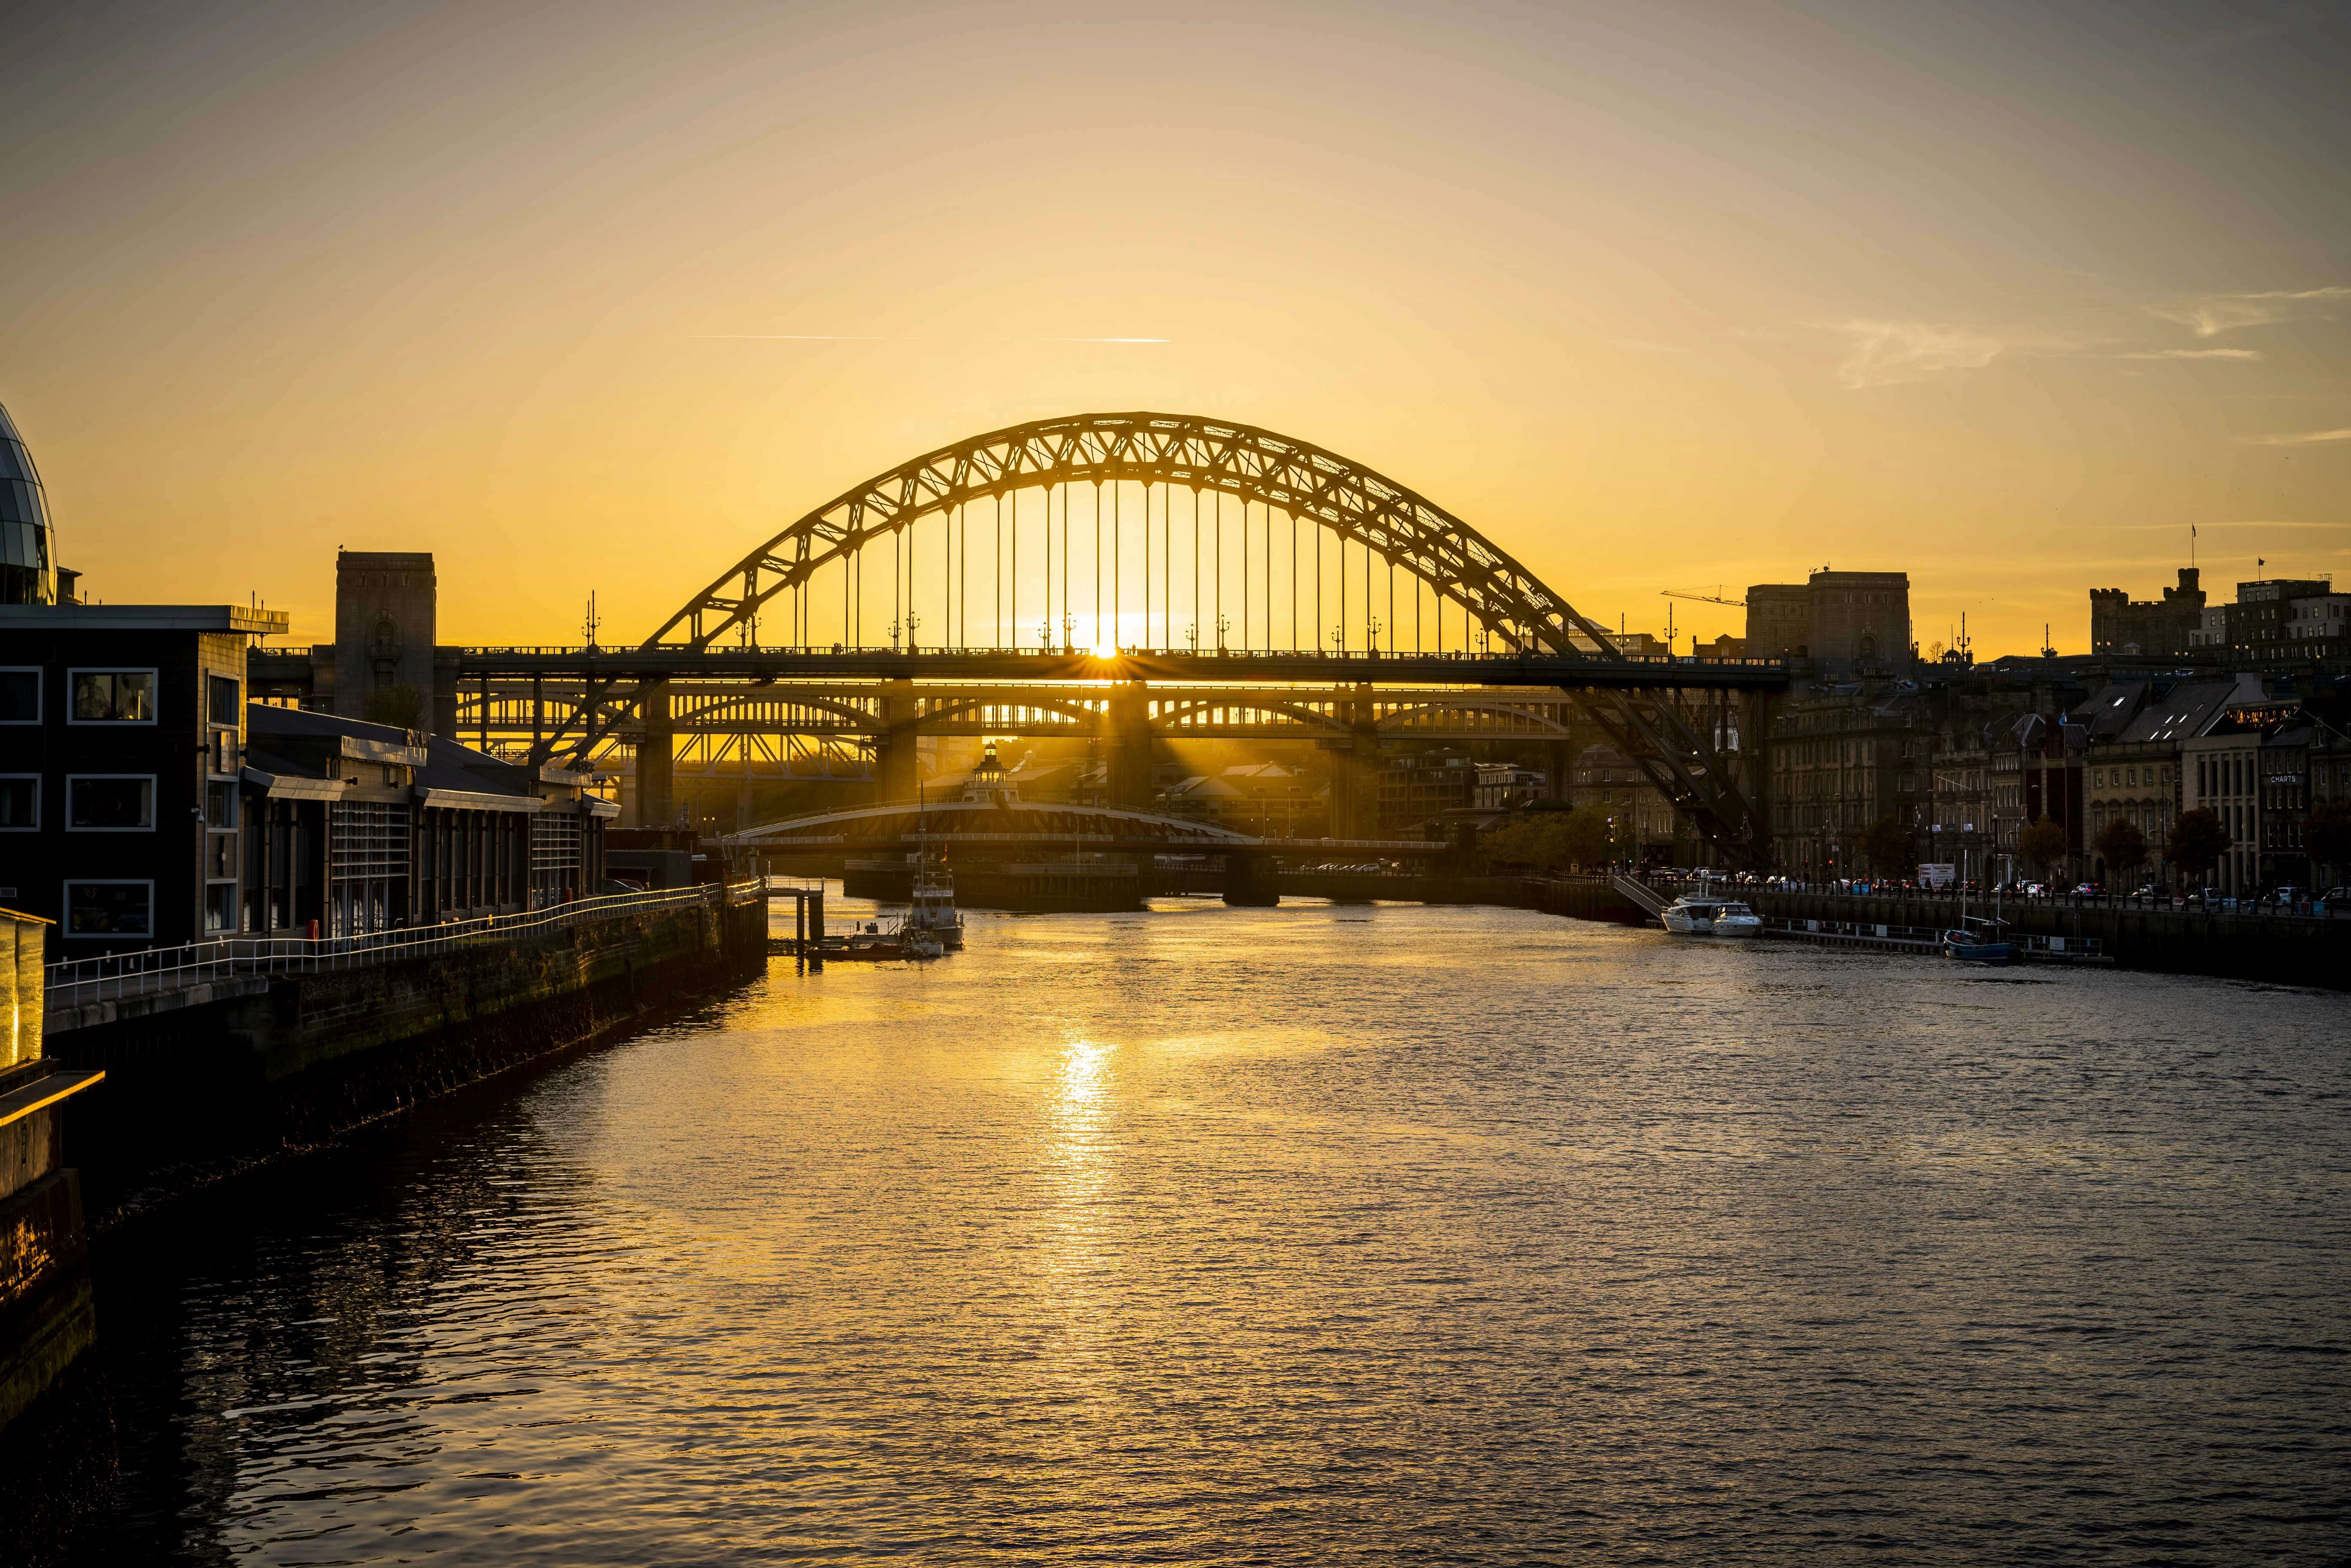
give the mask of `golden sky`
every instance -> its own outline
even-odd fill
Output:
[[[0,63],[0,393],[41,465],[67,563],[110,602],[265,600],[294,612],[298,642],[329,630],[334,548],[433,550],[446,642],[573,641],[592,588],[611,642],[639,638],[746,549],[831,496],[935,444],[1045,414],[1145,407],[1231,418],[1319,443],[1416,487],[1487,532],[1597,620],[1661,629],[1667,590],[1798,580],[1812,568],[1908,570],[1922,643],[1968,612],[1982,653],[2085,646],[2089,587],[2152,594],[2197,542],[2209,582],[2335,570],[2351,549],[2351,29],[2341,5],[893,6],[387,4],[11,6]],[[1679,631],[1739,630],[1739,612],[1679,603]]]

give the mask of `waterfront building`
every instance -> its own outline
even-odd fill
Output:
[[[444,737],[325,714],[256,705],[250,717],[251,751],[245,774],[249,818],[245,930],[257,934],[308,934],[339,936],[548,907],[603,890],[606,830],[621,809],[587,792],[592,775],[555,766],[513,763]]]
[[[287,629],[286,614],[232,606],[128,606],[59,603],[0,606],[0,905],[57,923],[52,961],[191,941],[239,929],[242,851],[239,800],[246,738],[245,685],[248,643]]]
[[[2224,713],[2239,687],[2234,681],[2178,681],[2136,684],[2143,695],[2119,734],[2094,725],[2089,759],[2088,831],[2092,844],[2113,821],[2126,821],[2140,831],[2147,843],[2146,876],[2163,883],[2173,878],[2165,858],[2172,828],[2184,807],[2181,785],[2183,743],[2205,733]],[[2092,861],[2092,875],[2103,878],[2114,874],[2101,861]]]
[[[2231,711],[2219,716],[2204,733],[2183,742],[2181,748],[2181,792],[2184,810],[2204,809],[2215,812],[2231,842],[2211,873],[2212,884],[2230,895],[2251,894],[2260,887],[2260,849],[2262,831],[2261,743],[2268,726],[2257,716]]]
[[[1506,763],[1483,763],[1477,765],[1471,804],[1476,808],[1488,810],[1510,810],[1528,806],[1547,798],[1548,779],[1545,772]]]
[[[1568,793],[1570,804],[1605,818],[1632,846],[1629,858],[1644,863],[1671,863],[1687,859],[1676,847],[1683,830],[1671,805],[1643,771],[1618,749],[1606,744],[1585,747],[1573,764]]]
[[[1468,807],[1477,777],[1476,767],[1468,756],[1430,753],[1382,757],[1377,772],[1377,827],[1382,833],[1398,832],[1440,820],[1447,812]]]
[[[602,826],[618,809],[587,793],[590,776],[550,766],[520,766],[421,732],[247,701],[247,644],[287,630],[287,615],[234,606],[0,605],[0,905],[57,923],[54,958],[68,959],[248,934],[341,936],[477,915],[541,907],[601,889]]]
[[[1771,733],[1770,796],[1774,857],[1782,869],[1811,881],[1866,874],[1856,850],[1862,834],[1874,823],[1889,816],[1914,833],[1932,838],[1938,822],[1928,810],[1933,789],[1934,747],[1921,727],[1920,690],[1914,682],[1835,684],[1806,690],[1782,703]]]

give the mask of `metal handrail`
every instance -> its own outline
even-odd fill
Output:
[[[761,897],[757,883],[711,883],[638,894],[597,895],[541,910],[342,936],[319,937],[231,937],[167,948],[62,961],[45,968],[46,1007],[50,1010],[162,992],[229,978],[329,972],[519,941],[566,928],[647,910],[696,904],[728,904]]]

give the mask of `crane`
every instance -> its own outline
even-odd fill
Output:
[[[1744,608],[1745,600],[1729,598],[1720,596],[1720,585],[1718,585],[1718,593],[1711,596],[1695,592],[1670,590],[1661,591],[1661,596],[1715,603],[1736,608]]]

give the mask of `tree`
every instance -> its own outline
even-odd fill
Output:
[[[1907,877],[1916,870],[1917,861],[1913,835],[1893,817],[1887,815],[1874,821],[1862,834],[1858,846],[1861,853],[1880,873],[1891,877]]]
[[[2216,813],[2210,809],[2200,808],[2183,812],[2172,826],[2165,855],[2188,877],[2199,878],[2209,873],[2232,843],[2231,836]]]
[[[2304,825],[2304,845],[2314,864],[2338,869],[2351,862],[2351,800],[2337,800],[2320,802],[2308,812]]]
[[[2147,846],[2143,831],[2126,819],[2117,818],[2099,832],[2095,841],[2095,848],[2105,862],[2108,876],[2119,881],[2126,877],[2147,860]]]
[[[2068,852],[2069,842],[2064,828],[2044,813],[2040,819],[2022,829],[2018,835],[2018,852],[2045,874]]]
[[[1624,857],[1625,846],[1612,840],[1609,823],[1602,814],[1586,807],[1569,811],[1531,813],[1517,818],[1484,836],[1480,846],[1489,862],[1556,870],[1573,865],[1593,866]]]
[[[1570,813],[1560,825],[1563,856],[1571,863],[1593,865],[1621,857],[1612,842],[1609,824],[1604,816],[1586,807]]]
[[[414,685],[393,685],[369,690],[362,702],[362,717],[368,722],[405,729],[418,729],[422,714],[422,696]]]

